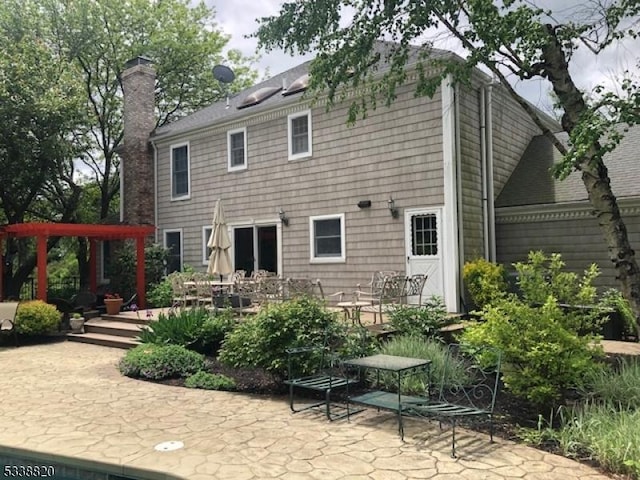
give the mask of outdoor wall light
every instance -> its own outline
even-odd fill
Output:
[[[358,202],[357,206],[362,209],[363,208],[370,208],[372,203],[371,200],[362,200]]]
[[[289,219],[286,214],[282,208],[280,208],[278,212],[279,217],[281,221],[284,226],[288,226],[289,224]]]
[[[388,202],[388,207],[392,217],[394,218],[398,218],[399,216],[399,211],[397,207],[395,207],[395,203],[394,199],[390,196]]]

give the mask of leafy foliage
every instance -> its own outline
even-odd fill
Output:
[[[422,306],[398,305],[390,309],[388,313],[390,324],[396,330],[398,335],[415,335],[429,337],[440,337],[440,328],[449,323],[447,316],[447,310],[441,298],[435,296],[431,298]]]
[[[629,303],[623,296],[619,290],[615,289],[607,289],[602,295],[600,299],[600,305],[604,308],[610,308],[615,310],[622,318],[624,322],[624,332],[630,334],[637,331],[635,319],[633,312]]]
[[[233,316],[233,312],[230,308],[225,310],[218,310],[216,314],[204,320],[201,326],[197,341],[195,345],[196,350],[206,354],[214,354],[218,351],[226,335],[236,327],[236,321]]]
[[[556,401],[569,390],[582,384],[587,376],[597,367],[595,360],[602,357],[602,350],[590,335],[579,335],[563,311],[551,296],[542,306],[531,306],[511,296],[483,310],[485,322],[470,326],[464,329],[461,342],[477,346],[490,345],[503,351],[503,378],[505,387],[517,395],[539,405],[549,405]]]
[[[592,305],[596,303],[597,290],[593,285],[593,281],[599,274],[599,270],[596,264],[591,264],[580,279],[577,274],[565,270],[566,265],[560,254],[554,253],[547,255],[541,251],[533,251],[528,254],[527,262],[519,262],[514,265],[518,273],[518,284],[523,296],[524,300],[531,304],[542,304],[551,296],[561,303],[576,305]]]
[[[450,369],[448,378],[463,383],[466,377],[463,364],[447,362],[447,349],[445,344],[435,340],[413,335],[402,335],[393,338],[380,347],[380,353],[413,358],[428,359],[432,361],[429,371],[429,377],[417,375],[405,375],[402,380],[401,389],[403,394],[418,395],[426,395],[429,385],[436,385],[442,379],[445,369]],[[397,378],[395,374],[381,373],[380,378],[381,385],[386,389],[392,391],[397,391]],[[370,376],[369,381],[374,381],[377,379]]]
[[[142,328],[138,338],[143,342],[161,345],[179,345],[206,354],[212,354],[217,351],[226,333],[235,327],[232,310],[220,310],[214,313],[204,308],[182,308],[167,314],[160,313],[157,320],[150,325]]]
[[[126,240],[114,254],[110,267],[110,274],[112,278],[111,288],[123,294],[123,298],[129,298],[135,293],[137,288],[136,279],[137,258],[134,243]],[[160,282],[163,276],[166,261],[169,253],[167,249],[157,244],[153,244],[145,247],[144,252],[145,260],[145,289],[151,284],[156,284]]]
[[[466,262],[463,269],[463,278],[472,300],[476,308],[481,309],[502,297],[508,288],[505,279],[505,272],[503,266],[489,261],[482,258],[479,258],[473,261]]]
[[[169,278],[166,277],[158,283],[150,285],[147,295],[147,300],[151,307],[160,308],[167,307],[171,307],[173,303],[173,290]]]
[[[204,356],[177,345],[165,345],[143,344],[128,351],[119,363],[119,369],[122,374],[131,377],[157,380],[171,378],[186,377],[205,368]]]
[[[321,303],[312,299],[303,297],[293,300],[271,305],[263,309],[254,317],[246,320],[226,336],[219,354],[219,361],[235,367],[260,367],[276,375],[283,375],[286,370],[287,354],[285,349],[298,347],[319,346],[325,344],[325,334],[330,337],[329,343],[333,344],[339,329],[336,315],[327,311]]]
[[[210,390],[234,390],[236,385],[235,381],[233,379],[223,375],[210,373],[203,371],[199,371],[185,379],[185,386],[189,388],[194,388]]]
[[[32,301],[21,303],[18,308],[15,321],[15,328],[18,333],[28,335],[37,335],[50,333],[58,329],[61,319],[61,315],[54,305],[48,304],[40,300]]]

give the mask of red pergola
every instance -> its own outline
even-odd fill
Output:
[[[0,228],[0,251],[2,251],[3,242],[6,237],[37,237],[37,260],[38,278],[37,299],[47,301],[47,237],[88,237],[90,248],[90,289],[95,293],[97,285],[96,251],[97,253],[96,241],[113,240],[135,239],[137,264],[136,276],[138,304],[140,308],[146,308],[145,286],[145,268],[144,253],[145,239],[156,231],[154,226],[107,225],[87,224],[38,223],[24,223],[8,225]],[[4,262],[0,262],[0,301],[4,291],[3,278]]]

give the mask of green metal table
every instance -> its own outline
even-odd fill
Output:
[[[402,395],[401,390],[402,379],[404,375],[424,374],[427,379],[431,364],[431,360],[380,354],[370,356],[346,360],[343,363],[345,367],[354,367],[364,370],[376,370],[376,385],[379,386],[380,372],[390,372],[396,375],[397,385],[397,392],[390,392],[382,390],[375,390],[353,397],[349,396],[347,388],[347,406],[353,403],[397,412],[399,433],[403,440],[404,435],[402,414],[405,402],[425,402],[425,397]]]

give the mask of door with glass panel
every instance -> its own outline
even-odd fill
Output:
[[[433,295],[444,296],[442,254],[442,209],[437,207],[432,209],[419,209],[414,210],[408,209],[405,212],[406,267],[407,275],[421,274],[428,275],[422,295],[423,301]],[[409,299],[409,303],[417,303],[417,297]]]
[[[245,270],[247,277],[256,270],[264,270],[278,274],[278,262],[277,233],[275,225],[260,225],[258,226],[239,226],[233,228],[233,247],[234,265],[236,270]]]

